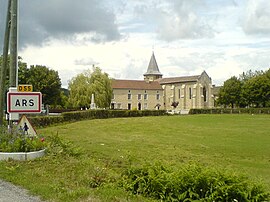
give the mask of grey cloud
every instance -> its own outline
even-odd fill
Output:
[[[173,41],[181,39],[191,39],[213,37],[214,35],[214,31],[208,23],[204,16],[200,14],[201,10],[205,9],[204,5],[202,1],[196,0],[160,0],[158,1],[152,1],[150,4],[149,2],[144,4],[140,2],[141,3],[134,7],[134,14],[140,18],[146,25],[144,29],[148,30],[150,26],[150,28],[157,32],[157,35],[159,39],[167,41]]]
[[[200,10],[203,10],[205,5],[201,1],[197,0],[170,0],[170,10],[166,12],[163,12],[163,20],[161,21],[161,25],[159,31],[160,37],[168,41],[180,39],[186,39],[190,38],[192,39],[209,37],[213,37],[213,29],[208,25],[207,21],[201,13],[200,15]]]
[[[64,39],[62,40],[74,39],[72,35],[83,33],[90,33],[97,36],[88,38],[96,42],[119,40],[121,36],[119,32],[118,27],[115,21],[115,17],[114,13],[105,7],[105,0],[82,0],[78,1],[70,0],[25,0],[19,2],[20,10],[19,14],[20,46],[24,46],[28,44],[40,45],[51,38]],[[6,0],[0,0],[1,6],[0,5],[1,13],[1,34],[3,29],[2,22],[2,13],[6,13]]]
[[[269,13],[270,7],[270,1],[266,0],[249,0],[247,6],[246,10],[246,14],[244,15],[243,24],[243,29],[246,34],[254,35],[255,34],[269,34],[270,32],[270,11]]]
[[[89,67],[93,65],[97,65],[98,63],[92,58],[81,58],[83,59],[78,59],[74,61],[74,64],[77,65],[89,66]]]

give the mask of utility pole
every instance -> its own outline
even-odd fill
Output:
[[[9,81],[10,87],[17,87],[18,81],[17,77],[18,71],[18,0],[12,0],[11,9],[11,28],[10,32],[11,36],[10,51],[10,70]]]
[[[3,119],[4,113],[3,115],[5,99],[4,101],[6,90],[5,92],[6,77],[8,61],[9,40],[10,36],[10,29],[11,11],[11,0],[9,0],[8,3],[7,13],[6,20],[5,34],[4,38],[3,55],[2,65],[1,69],[0,82],[0,126],[4,125],[3,124]]]

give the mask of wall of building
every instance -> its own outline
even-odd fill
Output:
[[[213,86],[212,88],[211,80],[208,76],[204,75],[203,74],[197,82],[176,83],[163,85],[164,93],[163,91],[163,96],[165,103],[165,109],[169,110],[174,108],[170,105],[174,102],[178,102],[179,103],[177,107],[176,106],[176,110],[188,109],[197,108],[210,108],[214,106],[214,98],[212,94]]]
[[[114,105],[114,109],[128,109],[129,105],[131,109],[138,109],[139,111],[139,102],[141,106],[141,110],[145,110],[149,109],[151,110],[155,109],[157,105],[161,105],[159,109],[164,109],[163,104],[164,103],[163,98],[163,94],[162,90],[147,90],[117,89],[113,89],[113,94],[114,96],[112,100],[112,104]],[[159,99],[156,99],[158,95]],[[130,93],[130,98],[129,96]]]

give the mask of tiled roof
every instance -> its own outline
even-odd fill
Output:
[[[162,90],[162,88],[158,81],[147,82],[142,80],[112,80],[112,88],[115,89],[128,89],[145,90]]]
[[[151,75],[162,75],[159,70],[155,57],[154,52],[153,52],[149,63],[147,71],[144,75],[144,76]]]
[[[197,75],[193,76],[189,76],[179,77],[163,78],[158,80],[161,85],[164,84],[176,83],[191,82],[199,81],[197,80],[199,79],[201,75]]]

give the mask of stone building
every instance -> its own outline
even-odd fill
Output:
[[[147,71],[144,75],[144,80],[112,80],[113,97],[111,104],[111,109],[133,109],[142,110],[151,109],[149,110],[158,109],[163,109],[168,110],[175,109],[176,111],[187,110],[194,108],[211,108],[214,104],[213,88],[211,79],[204,70],[201,75],[179,77],[163,78],[159,70],[154,53],[153,53],[150,60]],[[174,104],[175,108],[171,106]]]

